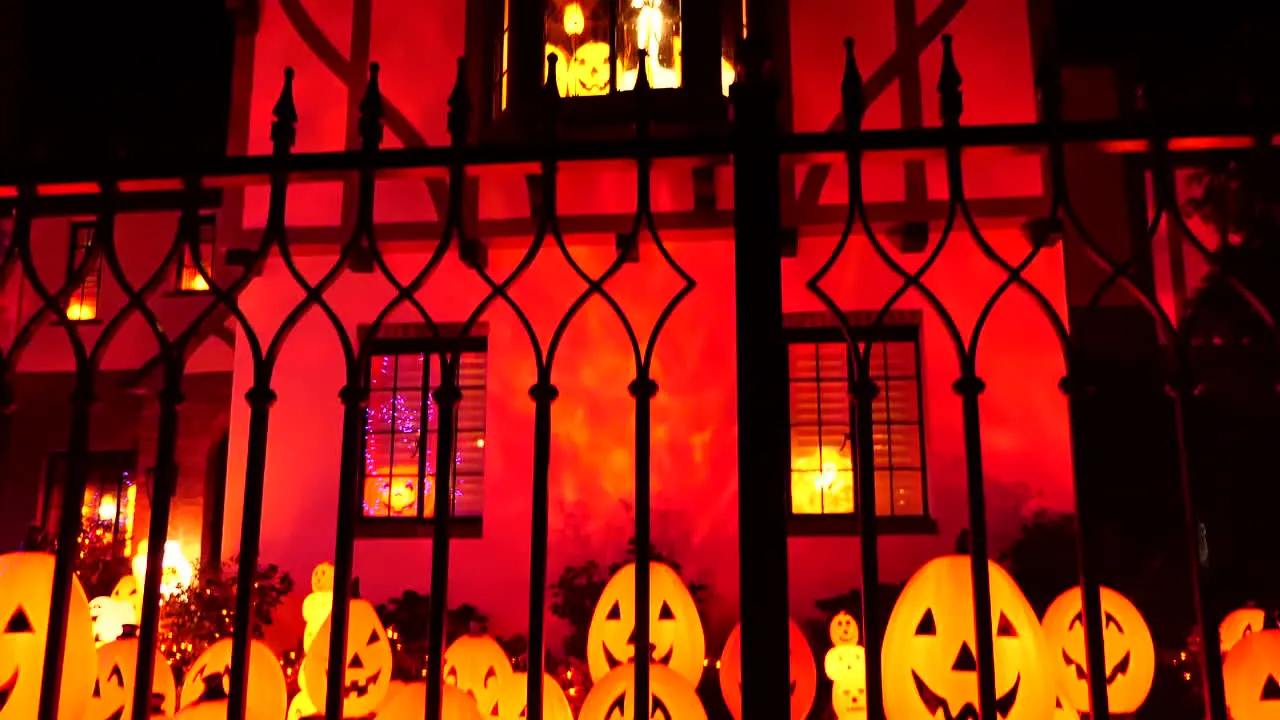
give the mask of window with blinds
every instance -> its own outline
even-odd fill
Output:
[[[855,372],[843,333],[837,328],[821,325],[818,316],[788,318],[791,472],[789,478],[792,516],[856,515],[859,478],[852,461],[856,419],[850,416],[849,383]],[[872,342],[870,377],[879,387],[879,395],[872,404],[873,466],[867,474],[873,475],[876,491],[876,512],[878,517],[927,517],[918,324],[903,322],[904,318],[895,315],[896,324],[860,329],[854,338],[859,343]]]
[[[465,340],[394,341],[385,352],[372,356],[369,379],[370,393],[366,414],[363,467],[364,482],[362,515],[367,519],[429,519],[434,517],[437,487],[435,481],[440,461],[454,463],[454,482],[450,492],[454,518],[479,519],[483,513],[485,440],[487,355],[483,337]],[[438,406],[431,394],[442,385],[442,375],[450,352],[459,352],[457,380],[461,393],[451,459],[439,458],[441,444]]]

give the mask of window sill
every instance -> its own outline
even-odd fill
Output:
[[[169,298],[176,298],[181,297],[185,298],[196,297],[208,297],[212,295],[212,290],[188,290],[174,289],[164,293],[164,297]]]
[[[104,324],[102,320],[96,317],[92,319],[76,320],[69,319],[69,321],[72,325],[81,326],[95,326]]]
[[[356,537],[362,539],[428,539],[434,537],[435,520],[431,519],[409,518],[379,518],[361,517],[356,524]],[[449,524],[450,538],[477,539],[482,536],[482,517],[461,517],[452,519]]]
[[[859,518],[851,515],[791,515],[788,519],[788,537],[857,536],[861,531]],[[936,520],[927,516],[877,516],[877,536],[900,535],[924,535],[937,534],[938,530]]]

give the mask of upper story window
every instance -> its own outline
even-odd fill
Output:
[[[452,447],[452,457],[442,461],[453,463],[454,481],[449,491],[455,520],[465,536],[468,528],[478,531],[484,503],[485,416],[487,357],[485,338],[458,339],[404,338],[378,342],[377,353],[372,358],[369,378],[370,392],[364,436],[362,512],[365,535],[422,535],[424,522],[435,517],[436,479],[441,449]],[[458,409],[454,436],[441,443],[438,405],[431,394],[442,385],[442,373],[451,352],[460,352],[456,380],[463,396]]]
[[[856,374],[842,330],[825,323],[822,313],[788,316],[788,329],[791,464],[790,491],[793,533],[806,534],[852,531],[851,516],[856,516],[859,478],[852,461],[857,419],[850,416],[849,382]],[[912,313],[897,313],[890,324],[875,328],[854,326],[856,342],[872,341],[871,378],[879,387],[879,394],[872,405],[873,465],[868,474],[876,486],[876,516],[907,521],[898,523],[898,531],[930,529],[926,484],[918,318]],[[886,529],[894,531],[892,520]]]
[[[89,258],[90,249],[94,241],[96,223],[92,221],[71,223],[70,251],[67,269],[67,283],[73,282],[77,271],[87,259],[92,264],[84,272],[82,280],[68,299],[66,307],[66,315],[69,320],[79,322],[93,321],[97,320],[102,269],[102,259],[100,254]]]
[[[626,124],[634,119],[631,107],[616,107],[601,99],[579,106],[577,98],[603,98],[635,89],[643,63],[651,88],[670,92],[654,99],[656,123],[704,123],[711,117],[728,116],[724,99],[735,76],[733,53],[744,32],[742,0],[539,0],[524,3],[513,0],[469,0],[484,17],[489,44],[472,47],[486,69],[484,74],[494,101],[495,118],[503,118],[513,109],[515,117],[530,118],[522,112],[535,106],[548,71],[548,55],[557,58],[557,89],[562,97],[576,100],[561,115],[571,124]],[[502,127],[512,127],[511,122],[502,120]]]
[[[177,269],[176,290],[181,293],[205,293],[210,289],[205,277],[212,274],[216,235],[216,215],[210,213],[201,215],[198,220],[198,233],[199,255],[198,262],[190,247],[184,245],[180,262]]]

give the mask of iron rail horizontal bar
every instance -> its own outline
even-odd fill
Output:
[[[122,191],[159,191],[180,188],[185,179],[200,179],[216,186],[265,183],[273,171],[286,170],[300,180],[321,180],[368,168],[388,177],[424,170],[444,169],[458,161],[469,167],[559,161],[628,160],[644,156],[658,159],[731,157],[738,141],[728,135],[663,138],[485,144],[463,148],[435,147],[382,150],[375,153],[343,151],[290,154],[286,159],[270,155],[212,158],[169,158],[153,161],[123,161],[92,167],[41,167],[0,174],[0,197],[16,197],[19,186],[34,186],[39,194],[85,194],[109,179],[119,184]],[[1093,143],[1116,152],[1143,152],[1153,138],[1164,138],[1172,151],[1243,148],[1275,144],[1279,123],[1230,118],[1211,122],[1172,121],[1167,123],[1108,121],[1008,124],[945,128],[866,130],[857,135],[857,145],[863,152],[937,152],[949,147],[1033,149],[1055,143]],[[777,150],[784,155],[843,153],[850,149],[850,136],[840,132],[811,132],[778,135]]]

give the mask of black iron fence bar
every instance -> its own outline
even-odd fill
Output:
[[[783,333],[782,283],[781,272],[783,234],[780,201],[780,163],[776,120],[779,92],[777,86],[764,77],[759,50],[748,43],[743,76],[729,91],[736,121],[733,130],[735,203],[734,228],[734,265],[736,333],[739,500],[739,535],[742,672],[742,704],[745,720],[775,719],[790,717],[788,600],[787,481],[790,471],[788,388],[777,380],[787,376],[788,364]]]
[[[250,410],[247,441],[243,507],[238,558],[236,602],[232,635],[231,673],[227,720],[244,720],[247,710],[250,647],[254,599],[252,590],[257,574],[260,547],[270,411],[277,398],[271,387],[270,371],[255,333],[242,316],[237,316],[246,335],[246,346],[253,359],[253,385],[244,395]],[[272,141],[277,167],[271,178],[267,222],[257,254],[257,266],[263,264],[270,248],[285,235],[287,194],[290,180],[287,165],[279,160],[288,156],[294,144],[298,119],[293,97],[293,70],[287,67],[281,93],[273,110]],[[234,307],[236,285],[225,292],[214,282],[208,282],[218,301]],[[237,283],[241,288],[254,273],[252,268],[247,270]]]
[[[397,177],[397,173],[436,168],[442,173],[453,161],[475,166],[527,163],[535,170],[547,152],[540,142],[471,145],[461,150],[445,147],[386,149],[372,159],[347,151],[290,154],[287,162],[273,155],[228,157],[209,160],[137,162],[122,161],[108,165],[62,167],[46,166],[17,174],[0,174],[0,200],[16,198],[19,184],[34,184],[42,194],[93,194],[100,179],[109,171],[124,192],[176,190],[192,175],[204,178],[210,187],[267,183],[279,162],[285,162],[296,182],[322,181],[371,166],[378,178]],[[1116,152],[1146,152],[1153,136],[1167,138],[1168,149],[1177,152],[1238,149],[1280,144],[1279,119],[1217,118],[1209,120],[1120,120],[1064,122],[1052,129],[1043,123],[1004,124],[860,131],[860,144],[866,154],[910,151],[941,155],[949,143],[969,148],[1007,148],[1033,153],[1052,142],[1100,144]],[[651,139],[647,153],[655,159],[730,156],[736,151],[732,136],[720,134]],[[634,158],[641,150],[641,141],[631,138],[612,140],[583,140],[557,145],[557,156],[561,162]],[[771,141],[783,156],[829,153],[836,160],[848,149],[845,132],[803,132],[779,134]]]

